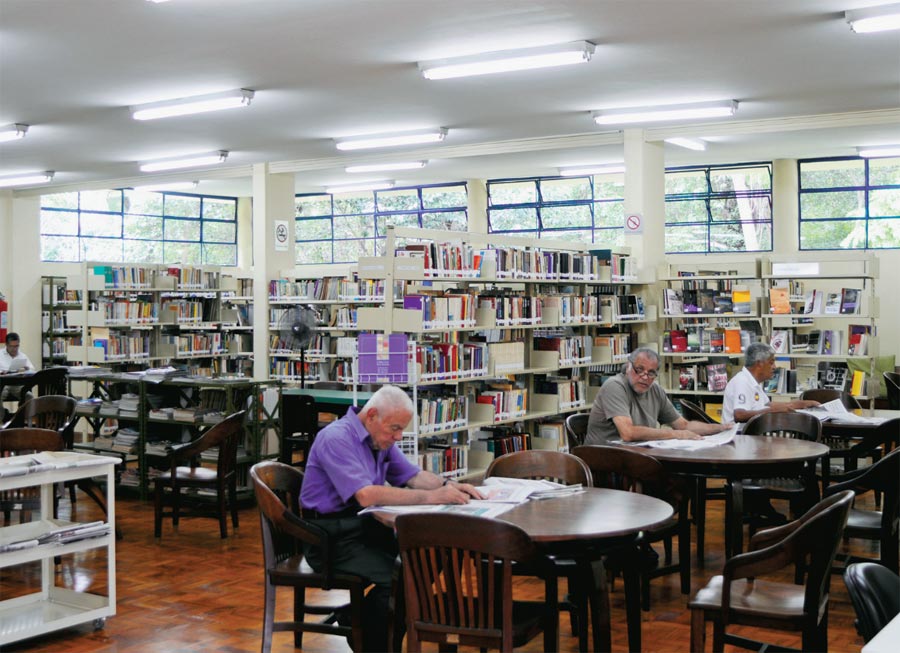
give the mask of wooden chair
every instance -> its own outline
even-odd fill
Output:
[[[713,652],[723,652],[725,643],[761,651],[761,643],[728,633],[728,625],[740,625],[802,632],[802,651],[826,651],[828,647],[827,635],[830,571],[853,498],[853,492],[845,491],[824,499],[796,521],[756,533],[751,539],[750,550],[726,561],[722,575],[715,576],[691,599],[691,652],[700,653],[705,651],[706,621],[713,621]],[[792,584],[764,580],[765,576],[779,571],[792,564],[805,568],[805,584]]]
[[[363,578],[355,575],[334,573],[330,565],[329,536],[324,530],[300,517],[299,498],[303,480],[303,470],[279,462],[270,461],[258,463],[251,468],[250,473],[260,514],[265,572],[264,617],[261,653],[268,653],[271,649],[273,632],[293,631],[295,648],[301,648],[304,631],[348,637],[354,651],[363,651],[362,611],[364,592],[369,583]],[[306,592],[308,588],[328,591],[335,590],[347,590],[350,594],[350,603],[337,605],[306,604]],[[276,591],[279,586],[292,587],[294,591],[294,605],[293,620],[276,622]],[[321,573],[314,572],[304,558],[303,545],[319,547],[323,552],[324,568]],[[349,610],[351,626],[337,624],[337,613]],[[306,621],[306,614],[326,616],[322,621]]]
[[[883,372],[889,405],[890,410],[900,410],[900,374],[893,372]]]
[[[892,620],[900,613],[900,576],[895,572],[879,564],[868,562],[852,563],[847,567],[843,577],[857,618],[855,625],[858,632],[867,643]]]
[[[484,478],[497,477],[548,480],[568,485],[581,484],[586,487],[592,486],[591,472],[586,464],[579,458],[569,453],[547,450],[527,450],[504,455],[494,459],[485,473]],[[573,635],[578,632],[583,647],[587,646],[587,634],[588,610],[587,591],[578,575],[578,567],[576,561],[568,558],[554,558],[556,574],[567,578],[569,596],[560,604],[560,608],[569,612]],[[515,572],[521,575],[534,575],[534,571],[520,565]]]
[[[68,395],[67,380],[68,372],[68,368],[63,366],[58,366],[39,370],[32,376],[28,380],[23,386],[21,395],[23,399],[27,392],[35,388],[37,389],[36,396],[59,395]]]
[[[569,450],[571,452],[578,446],[584,444],[590,415],[589,413],[575,413],[567,417],[565,421],[565,425]]]
[[[880,542],[880,552],[878,562],[896,573],[900,572],[900,510],[900,498],[897,487],[900,476],[900,449],[896,449],[876,463],[866,468],[847,473],[841,477],[840,482],[825,489],[825,496],[831,496],[846,490],[851,490],[858,494],[871,490],[882,491],[883,503],[881,512],[855,509],[851,510],[845,531],[845,537],[873,540]],[[891,420],[896,428],[899,420]],[[851,560],[865,560],[859,557]]]
[[[20,455],[45,451],[60,451],[64,449],[63,440],[59,433],[54,430],[37,428],[7,428],[0,431],[0,457],[7,457],[13,455]],[[40,508],[40,486],[34,486],[18,489],[0,491],[0,510],[3,514],[5,523],[10,523],[11,514],[14,510],[19,512],[19,522],[24,523],[30,520],[30,512]],[[54,504],[53,515],[41,515],[45,520],[56,516],[56,497],[54,497]]]
[[[801,514],[818,500],[818,486],[799,477],[787,478],[749,479],[743,482],[744,497],[748,504],[758,506],[767,505],[770,498],[786,499],[790,501],[790,507],[793,514]],[[747,422],[742,433],[746,435],[762,435],[801,439],[816,442],[821,442],[821,423],[817,418],[801,413],[764,413],[754,417]],[[766,525],[773,515],[783,522],[783,517],[775,513],[768,515],[761,513],[754,515],[752,510],[745,510],[749,515],[751,536],[759,525]],[[828,461],[824,460],[822,469],[827,469]]]
[[[162,518],[171,516],[176,528],[181,516],[197,516],[213,514],[218,517],[222,539],[227,537],[227,513],[226,508],[230,508],[233,527],[238,528],[236,456],[238,444],[244,433],[245,410],[231,415],[208,430],[192,442],[179,446],[167,455],[169,471],[155,479],[155,508],[154,537],[161,538]],[[191,512],[187,514],[182,513],[182,490],[214,490],[216,497],[215,509],[211,510],[200,500],[192,501]],[[201,453],[214,447],[218,448],[216,469],[199,466],[199,458]],[[165,512],[165,505],[171,506],[171,511]],[[178,466],[186,462],[190,466]]]
[[[800,399],[817,401],[821,403],[826,403],[839,398],[844,407],[849,410],[862,408],[857,399],[850,394],[839,390],[818,388],[806,390],[801,393]]]
[[[587,445],[576,448],[574,453],[586,463],[591,470],[595,486],[640,493],[664,500],[673,506],[675,514],[668,523],[642,534],[638,544],[643,553],[641,560],[642,606],[644,610],[650,610],[650,579],[675,572],[680,574],[681,592],[686,595],[690,593],[690,522],[688,514],[688,489],[682,479],[669,474],[658,461],[649,455],[617,447],[607,446]],[[656,562],[656,555],[651,553],[653,542],[664,542],[665,566],[649,566],[649,561]],[[672,540],[676,535],[678,539],[678,564],[672,564]]]
[[[526,533],[516,526],[501,521],[457,514],[399,514],[396,525],[402,563],[407,617],[407,651],[414,653],[422,651],[422,641],[437,642],[440,650],[454,650],[459,645],[510,651],[528,642],[543,631],[545,650],[558,651],[557,585],[551,562],[547,560]],[[544,602],[521,602],[513,600],[513,561],[544,573],[546,598]]]
[[[707,487],[706,477],[696,477],[696,490],[694,498],[693,515],[696,531],[696,540],[697,560],[700,565],[704,564],[705,558],[705,525],[706,501],[712,499],[725,500],[725,494],[724,487]],[[698,404],[686,399],[679,398],[678,400],[682,408],[684,419],[706,423],[720,423],[703,410]]]

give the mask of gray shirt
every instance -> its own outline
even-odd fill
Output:
[[[630,417],[634,425],[658,428],[662,424],[670,424],[678,420],[680,415],[674,407],[663,389],[656,383],[650,386],[649,390],[642,394],[634,392],[624,373],[620,373],[603,384],[593,404],[589,420],[585,444],[602,445],[620,437],[612,418],[616,416],[625,416]]]

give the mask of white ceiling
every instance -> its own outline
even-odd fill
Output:
[[[650,140],[677,133],[709,138],[709,150],[697,153],[666,144],[666,165],[677,165],[855,154],[856,145],[900,143],[900,32],[855,35],[843,19],[844,10],[889,3],[884,0],[179,0],[157,4],[141,0],[0,0],[0,126],[18,122],[32,125],[26,139],[0,145],[0,176],[26,171],[56,170],[53,189],[119,186],[162,178],[138,172],[137,161],[177,154],[223,149],[232,152],[221,170],[169,174],[166,179],[203,179],[199,192],[250,194],[249,165],[270,161],[275,171],[296,172],[297,192],[322,190],[323,186],[385,176],[409,184],[556,173],[557,166],[622,160],[621,133],[595,126],[589,111],[609,107],[735,99],[741,103],[736,117],[700,125],[652,125]],[[584,39],[598,44],[592,61],[587,65],[430,82],[417,73],[416,61]],[[129,105],[244,87],[256,90],[256,98],[247,109],[145,122],[132,120]],[[439,126],[451,130],[442,145],[365,155],[337,152],[334,137]],[[432,163],[420,171],[349,176],[342,168],[350,162],[426,158]]]

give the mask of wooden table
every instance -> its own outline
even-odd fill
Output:
[[[620,445],[657,458],[671,472],[698,477],[724,478],[727,482],[725,539],[726,557],[730,557],[742,551],[743,489],[743,478],[770,478],[794,476],[803,476],[810,492],[809,501],[813,503],[818,500],[818,488],[815,475],[815,461],[828,454],[829,448],[823,444],[799,439],[765,436],[750,436],[739,434],[728,444],[692,451],[688,450],[653,448]]]
[[[640,531],[662,524],[673,515],[673,508],[666,502],[640,494],[600,488],[586,488],[584,492],[554,499],[528,501],[501,514],[496,518],[520,527],[549,554],[576,560],[582,577],[594,579],[591,562],[604,552],[631,545]],[[593,645],[590,650],[607,652],[611,650],[609,603],[605,583],[599,586],[591,581],[590,605],[593,628]],[[636,565],[631,565],[625,574],[629,651],[641,651],[641,619],[639,575]],[[397,514],[381,512],[375,514],[381,522],[391,526]]]

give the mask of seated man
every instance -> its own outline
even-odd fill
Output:
[[[35,369],[27,355],[20,351],[20,336],[14,332],[8,332],[6,339],[6,348],[0,351],[0,374],[10,374],[31,371]],[[32,398],[31,392],[21,397],[22,385],[4,385],[0,391],[0,403],[8,401],[17,401],[22,402]],[[4,408],[0,405],[0,420],[4,419]]]
[[[404,429],[413,417],[414,406],[407,394],[397,387],[384,386],[372,396],[362,409],[351,407],[344,417],[330,424],[318,433],[310,450],[300,500],[306,517],[329,533],[334,547],[331,553],[335,571],[357,574],[370,580],[374,585],[367,595],[364,610],[364,645],[366,651],[388,651],[387,631],[392,574],[398,550],[393,533],[369,515],[357,516],[359,509],[375,505],[436,504],[465,504],[472,498],[483,498],[473,486],[463,483],[451,483],[410,463],[394,444],[400,440]],[[317,571],[322,568],[319,550],[311,549],[307,553],[309,564]]]
[[[811,400],[797,400],[773,403],[765,393],[763,383],[773,376],[775,368],[775,350],[767,343],[752,343],[745,352],[745,367],[729,381],[724,392],[722,418],[723,422],[745,422],[757,415],[765,413],[787,412],[819,405],[819,402]]]
[[[650,348],[638,348],[629,355],[625,371],[607,380],[602,386],[593,404],[589,419],[585,444],[606,444],[611,440],[619,438],[625,442],[662,439],[698,439],[702,436],[714,434],[730,428],[731,424],[709,424],[697,421],[688,421],[678,413],[662,388],[655,383],[659,368],[659,355]],[[661,428],[661,424],[668,425],[672,428]]]

